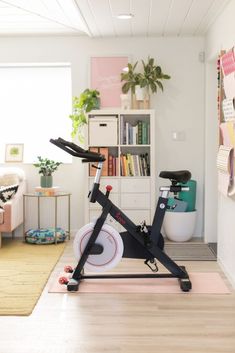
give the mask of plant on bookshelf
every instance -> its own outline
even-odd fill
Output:
[[[72,131],[71,135],[73,138],[77,135],[80,142],[84,142],[84,138],[83,134],[82,129],[85,124],[87,124],[86,113],[87,113],[94,109],[99,109],[100,107],[100,97],[99,99],[100,92],[96,90],[85,89],[80,95],[79,97],[75,96],[76,97],[73,97],[72,113],[69,117],[72,121]]]
[[[121,73],[121,81],[125,81],[125,82],[122,87],[122,92],[125,94],[129,92],[129,89],[133,95],[134,93],[135,95],[135,89],[138,84],[139,86],[140,80],[140,73],[136,73],[135,70],[138,63],[138,61],[134,64],[128,63],[127,67],[127,71]]]
[[[149,56],[146,64],[142,59],[143,71],[143,72],[140,76],[140,87],[144,88],[145,86],[147,90],[147,93],[150,94],[150,90],[152,93],[156,93],[158,88],[160,88],[163,92],[163,85],[161,81],[164,79],[168,79],[172,78],[168,75],[163,73],[161,68],[159,65],[155,65],[154,60],[154,58],[150,58]]]
[[[141,72],[135,72],[138,62],[138,61],[133,65],[129,63],[127,67],[128,71],[121,73],[121,81],[125,81],[122,87],[122,91],[125,95],[130,89],[132,96],[132,100],[133,108],[139,108],[139,105],[134,101],[137,100],[144,101],[144,108],[149,108],[150,93],[157,93],[158,88],[163,91],[163,87],[162,80],[172,78],[168,75],[164,74],[160,66],[155,64],[154,58],[148,57],[147,62],[144,62],[144,60],[141,60],[142,64],[142,68]],[[137,92],[141,92],[139,99],[137,96]]]

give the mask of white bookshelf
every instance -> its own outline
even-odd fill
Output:
[[[110,199],[137,224],[144,220],[149,224],[151,223],[154,215],[156,199],[156,187],[155,148],[154,144],[155,140],[154,110],[120,110],[116,109],[110,110],[94,110],[88,114],[88,118],[87,139],[88,143],[87,148],[99,148],[99,152],[107,151],[117,159],[112,163],[116,165],[116,174],[114,165],[112,173],[116,175],[108,175],[102,176],[100,189],[105,192],[105,185],[112,185],[113,188],[110,194]],[[138,157],[130,157],[131,160],[135,159],[134,175],[123,175],[123,168],[121,168],[121,156],[128,154],[138,156],[147,154],[147,158],[150,171],[146,172],[146,168],[142,168],[142,174],[143,174],[145,169],[145,175],[141,175],[140,170],[136,163],[142,163]],[[140,141],[141,137],[139,135],[139,141],[132,138],[127,140],[123,138],[123,124],[129,124],[136,127],[140,121],[146,124],[148,131],[147,136]],[[89,222],[100,215],[101,207],[97,204],[91,204],[86,198],[86,222]],[[87,166],[87,195],[93,183],[94,177],[89,175],[90,166]],[[107,221],[120,231],[121,227],[110,215]],[[111,169],[107,172],[111,173]]]

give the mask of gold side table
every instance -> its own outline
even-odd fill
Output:
[[[60,192],[54,195],[42,195],[35,193],[24,193],[23,196],[23,231],[24,239],[26,239],[25,222],[26,198],[37,198],[37,213],[38,229],[40,229],[40,215],[41,199],[46,198],[54,198],[54,218],[55,238],[55,244],[57,244],[57,237],[56,233],[57,223],[57,211],[58,199],[62,197],[66,197],[68,202],[67,214],[68,222],[68,226],[66,231],[66,235],[70,241],[70,210],[71,194],[69,193],[64,192]]]

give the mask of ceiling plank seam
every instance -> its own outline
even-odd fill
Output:
[[[68,24],[62,23],[62,22],[48,16],[43,15],[34,11],[29,10],[23,7],[9,3],[9,2],[4,0],[0,0],[0,2],[9,5],[11,7],[16,8],[23,11],[28,13],[32,15],[34,15],[47,20],[54,23],[58,24],[63,27],[71,29],[77,32],[78,30],[78,29],[72,26],[66,25]]]
[[[174,0],[171,0],[171,1],[168,11],[165,22],[163,26],[162,36],[165,36],[166,30],[169,20],[170,16],[172,11],[173,5]]]
[[[97,24],[97,20],[94,12],[91,5],[89,0],[87,0],[87,3],[90,11],[94,20],[94,23],[97,30],[98,35],[96,36],[100,37],[103,37],[103,35],[100,30]],[[94,33],[92,36],[94,37]]]
[[[115,37],[117,37],[117,33],[116,28],[114,22],[114,15],[111,4],[110,0],[108,0],[110,13],[111,13],[111,20],[112,24]]]
[[[185,16],[182,22],[178,32],[177,35],[178,36],[182,35],[182,31],[185,23],[189,15],[192,8],[193,4],[195,0],[192,0],[187,11]]]

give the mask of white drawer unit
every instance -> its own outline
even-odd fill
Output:
[[[150,188],[150,180],[149,178],[143,179],[133,178],[125,178],[121,179],[121,193],[137,193],[135,192],[142,193],[149,193],[151,189]]]
[[[106,187],[107,185],[111,185],[112,186],[112,190],[111,193],[118,193],[119,191],[119,180],[114,178],[106,178],[102,177],[100,181],[100,190],[105,193],[106,191]],[[94,182],[94,178],[90,178],[89,181],[89,188],[91,189]]]
[[[122,209],[126,208],[137,209],[142,209],[140,208],[146,209],[150,208],[150,194],[138,193],[132,193],[126,194],[128,193],[124,194],[121,194],[121,199],[120,204]]]
[[[117,145],[118,141],[118,132],[117,117],[113,116],[109,117],[102,116],[104,117],[99,116],[99,117],[94,116],[93,118],[89,119],[89,144],[93,146],[112,146]]]

